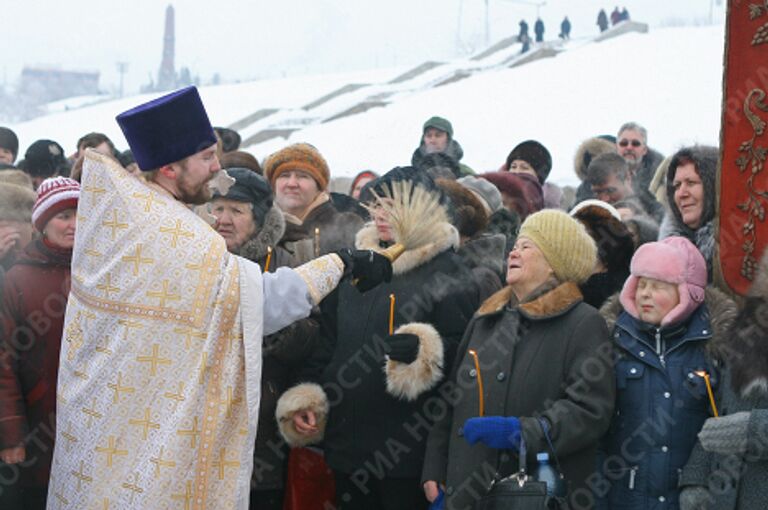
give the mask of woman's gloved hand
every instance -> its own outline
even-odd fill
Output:
[[[464,438],[471,445],[481,442],[489,447],[497,449],[508,449],[519,450],[521,439],[521,429],[519,419],[515,417],[489,416],[491,417],[477,417],[468,419],[465,423],[463,429]]]
[[[419,348],[419,336],[408,333],[392,334],[385,338],[384,349],[385,354],[387,354],[391,360],[409,364],[416,360]]]
[[[703,448],[707,451],[724,455],[733,454],[744,454],[747,450],[748,439],[747,435],[751,412],[744,411],[716,418],[710,418],[706,420],[698,436]]]

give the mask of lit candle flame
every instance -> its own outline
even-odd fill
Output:
[[[704,379],[713,413],[714,418],[719,416],[719,414],[716,405],[711,385],[710,378],[709,374],[705,371],[695,371],[694,373],[700,377]]]
[[[389,297],[390,301],[389,320],[389,335],[393,335],[394,331],[394,322],[395,300],[395,295],[390,293]]]

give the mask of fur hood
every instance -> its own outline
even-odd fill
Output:
[[[582,182],[586,180],[586,170],[590,162],[596,157],[602,154],[616,152],[616,144],[606,139],[598,137],[594,137],[583,141],[577,150],[574,160],[574,169],[576,174]]]
[[[35,203],[36,195],[32,190],[12,183],[0,183],[0,220],[31,223],[31,219],[32,209]]]
[[[731,383],[735,392],[743,397],[747,397],[751,393],[755,392],[761,395],[768,395],[768,324],[765,319],[768,315],[768,251],[766,251],[759,262],[756,274],[756,278],[751,286],[743,308],[731,332],[732,339],[729,350],[725,359],[731,370]]]
[[[442,252],[452,248],[454,250],[458,249],[459,243],[459,235],[457,229],[448,223],[442,223],[433,233],[432,241],[417,249],[405,251],[400,257],[393,262],[393,273],[397,275],[406,273],[428,262]],[[377,229],[373,222],[368,222],[356,235],[355,248],[362,250],[370,250],[380,253],[386,249],[380,245]]]
[[[707,342],[706,349],[709,355],[716,359],[722,360],[730,349],[729,344],[730,331],[734,324],[738,311],[736,304],[727,294],[714,287],[708,286],[705,292],[705,303],[709,312],[712,331],[712,340]],[[609,331],[613,331],[617,318],[624,310],[619,300],[619,292],[606,301],[600,309],[600,313],[606,321]]]
[[[262,260],[267,254],[267,247],[275,248],[282,238],[285,232],[286,225],[283,215],[276,205],[273,205],[267,213],[265,217],[264,223],[255,236],[250,239],[241,247],[239,255],[249,260],[256,262]]]

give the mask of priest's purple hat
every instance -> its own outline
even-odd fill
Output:
[[[116,119],[126,138],[137,163],[142,171],[151,171],[165,165],[179,161],[209,147],[218,142],[196,87],[192,86],[174,92],[140,105],[118,115]]]

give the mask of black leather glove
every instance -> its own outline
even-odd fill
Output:
[[[390,282],[392,277],[392,266],[388,258],[371,250],[357,250],[343,249],[336,252],[345,265],[345,276],[351,275],[359,292],[365,292],[375,287],[383,282]]]
[[[384,351],[391,360],[409,364],[416,360],[419,348],[419,336],[409,333],[393,334],[385,338]]]

